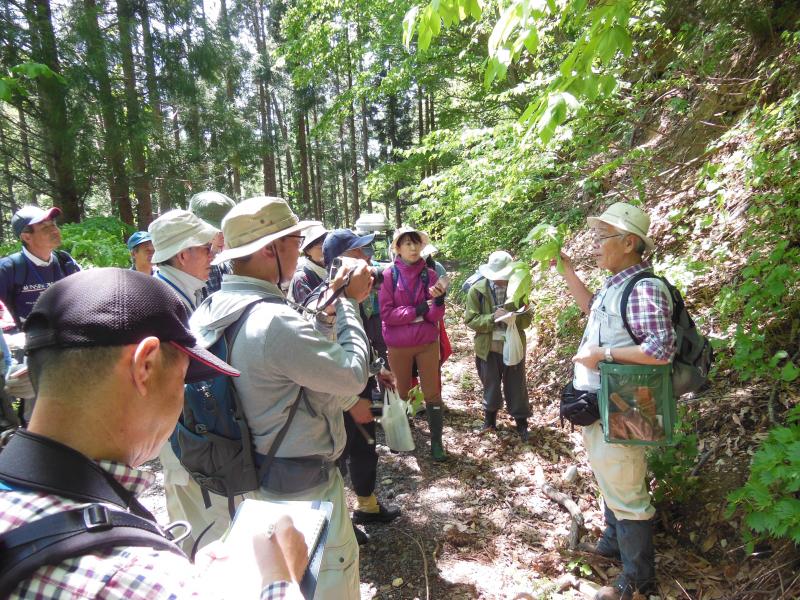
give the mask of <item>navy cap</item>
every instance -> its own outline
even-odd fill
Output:
[[[16,237],[20,238],[23,231],[26,227],[54,218],[61,214],[61,209],[57,207],[53,207],[47,210],[34,206],[24,206],[13,215],[11,222],[13,231]]]
[[[220,375],[238,376],[240,372],[198,344],[189,328],[187,310],[179,296],[165,283],[156,278],[129,269],[109,268],[96,268],[78,272],[56,282],[41,294],[24,325],[26,337],[26,351],[30,353],[47,347],[68,348],[114,346],[137,344],[145,338],[152,336],[186,354],[191,360],[184,380],[189,383],[205,380]]]
[[[147,231],[137,231],[130,236],[127,242],[127,247],[129,251],[133,251],[134,248],[141,244],[146,242],[151,241],[151,234]]]
[[[349,250],[369,245],[373,242],[375,235],[374,233],[362,236],[358,236],[352,231],[348,229],[336,229],[328,234],[323,244],[323,255],[326,267],[332,263],[333,259],[342,255]]]

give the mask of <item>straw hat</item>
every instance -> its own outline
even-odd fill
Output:
[[[280,238],[300,231],[314,225],[322,225],[316,221],[299,221],[298,217],[294,214],[286,201],[279,197],[257,196],[243,201],[230,210],[222,222],[222,228],[227,248],[217,255],[213,264],[250,255]]]
[[[652,251],[654,248],[654,241],[647,235],[650,224],[650,218],[648,214],[638,207],[625,203],[619,202],[613,204],[603,212],[600,216],[587,218],[587,221],[590,226],[594,225],[598,222],[602,222],[610,225],[622,231],[636,235],[644,241],[647,251]]]

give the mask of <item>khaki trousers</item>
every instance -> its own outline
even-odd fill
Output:
[[[439,340],[429,344],[406,347],[388,347],[388,353],[389,367],[397,379],[398,393],[402,399],[407,400],[412,380],[412,369],[415,362],[419,373],[420,384],[426,404],[441,404],[441,389],[439,355]]]

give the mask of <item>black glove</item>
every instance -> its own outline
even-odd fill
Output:
[[[425,314],[429,311],[430,307],[427,302],[421,302],[421,303],[417,305],[415,309],[416,315],[417,316],[421,316]]]
[[[434,303],[436,306],[440,306],[444,305],[445,301],[445,298],[446,294],[442,294],[442,295],[437,297],[434,299]]]

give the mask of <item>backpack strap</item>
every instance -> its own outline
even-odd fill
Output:
[[[10,304],[9,308],[17,328],[21,331],[22,323],[17,315],[16,300],[24,286],[28,271],[28,267],[27,260],[21,250],[9,256],[12,264],[13,276],[13,283],[12,298],[10,298]]]
[[[666,287],[670,298],[673,304],[671,318],[673,325],[677,324],[681,314],[685,309],[685,305],[679,291],[673,286],[669,282],[666,278],[656,275],[650,271],[645,270],[635,274],[628,282],[623,291],[620,302],[620,311],[624,327],[631,338],[637,345],[642,343],[634,334],[630,326],[627,316],[627,309],[630,296],[636,284],[643,279],[654,279],[662,281]]]
[[[175,543],[166,538],[156,524],[136,515],[117,510],[110,510],[102,504],[92,504],[86,507],[56,513],[25,524],[0,535],[0,548],[4,549],[0,555],[0,597],[7,597],[19,583],[30,577],[40,566],[57,565],[68,559],[110,550],[115,547],[138,546],[170,551],[182,556],[186,556]]]
[[[93,503],[100,502],[114,504],[144,518],[155,521],[153,515],[137,500],[135,496],[98,465],[77,451],[54,440],[25,430],[17,430],[0,454],[0,479],[16,487],[60,496],[81,502]]]

